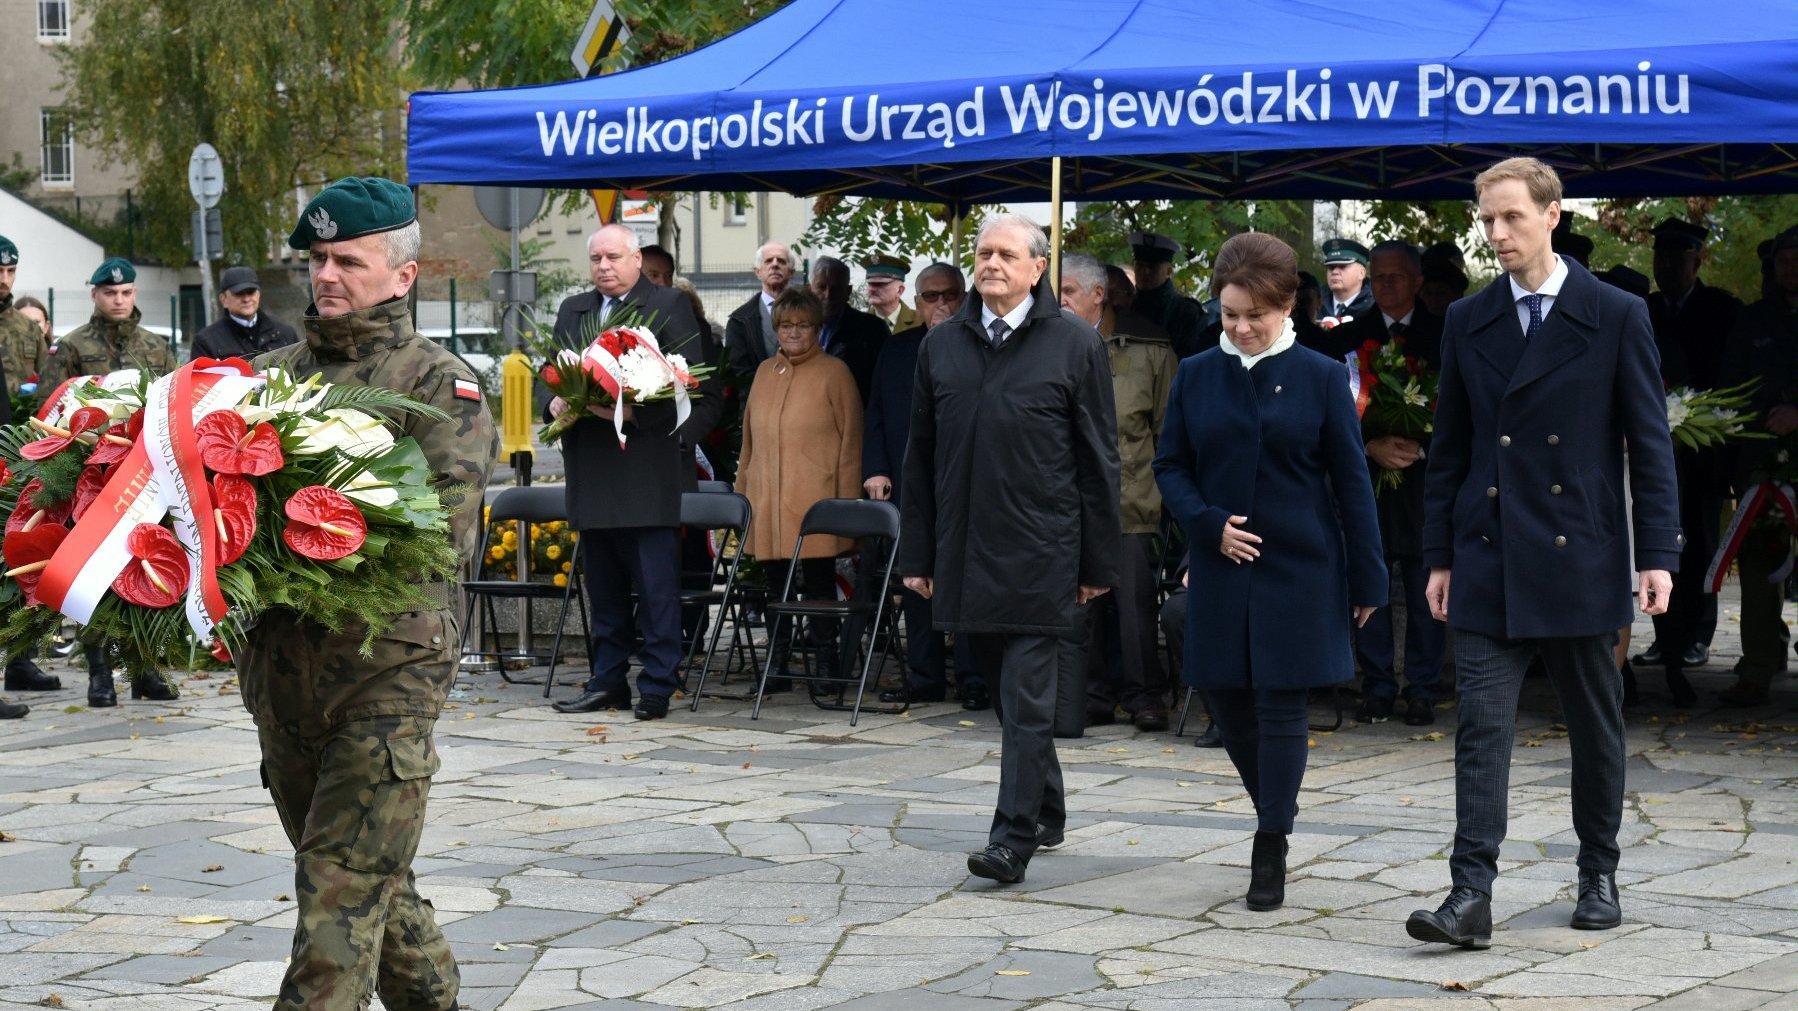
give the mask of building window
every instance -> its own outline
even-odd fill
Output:
[[[69,0],[37,0],[38,22],[37,36],[40,41],[66,41],[69,37],[70,17]]]
[[[747,205],[745,201],[740,198],[730,198],[726,206],[725,211],[724,224],[728,226],[741,226],[746,224]]]
[[[58,109],[42,109],[40,114],[41,136],[41,163],[40,182],[48,186],[73,184],[73,161],[74,145],[72,123]]]

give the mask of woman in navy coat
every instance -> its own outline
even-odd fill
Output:
[[[1286,851],[1307,756],[1308,689],[1345,682],[1353,676],[1352,627],[1387,602],[1388,577],[1361,432],[1342,363],[1296,344],[1292,313],[1298,280],[1296,255],[1285,243],[1267,234],[1247,233],[1228,239],[1217,255],[1213,285],[1224,313],[1220,346],[1183,360],[1174,381],[1154,469],[1167,506],[1191,541],[1185,679],[1203,694],[1258,814],[1247,900],[1250,910],[1273,910],[1283,903]]]

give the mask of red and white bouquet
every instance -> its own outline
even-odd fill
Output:
[[[1420,440],[1432,431],[1439,377],[1420,357],[1406,352],[1403,336],[1394,336],[1385,344],[1369,338],[1355,351],[1350,363],[1350,379],[1358,413],[1374,434]],[[1376,493],[1401,486],[1405,479],[1405,471],[1380,468],[1373,478]]]
[[[627,444],[621,403],[637,405],[672,399],[676,406],[676,428],[690,415],[690,399],[709,368],[689,365],[684,355],[663,351],[655,334],[643,325],[618,325],[589,336],[587,344],[578,351],[536,338],[537,349],[547,359],[537,372],[548,389],[567,404],[567,411],[549,421],[539,433],[542,442],[553,443],[593,408],[613,408],[613,427],[621,447]]]
[[[12,655],[57,631],[65,614],[114,644],[126,669],[148,673],[179,665],[193,642],[228,660],[230,644],[269,606],[286,606],[337,631],[360,622],[369,625],[368,647],[395,615],[428,604],[415,585],[428,578],[452,578],[458,562],[429,466],[415,440],[395,437],[382,416],[442,413],[392,390],[302,382],[277,370],[257,375],[242,359],[200,360],[152,382],[133,370],[74,379],[52,393],[29,423],[0,429],[0,512],[7,515],[1,542],[0,604],[17,604],[0,630],[0,650]]]

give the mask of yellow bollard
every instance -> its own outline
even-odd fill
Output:
[[[532,431],[535,412],[533,389],[535,375],[529,360],[520,350],[515,349],[502,361],[502,408],[501,412],[503,445],[502,452],[509,459],[516,453],[532,454]]]

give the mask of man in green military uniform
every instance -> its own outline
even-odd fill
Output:
[[[421,834],[431,778],[440,765],[432,733],[460,661],[457,583],[422,582],[432,608],[397,616],[368,659],[360,655],[361,626],[330,632],[278,607],[262,615],[236,656],[244,703],[258,726],[263,775],[295,852],[298,917],[292,952],[275,1007],[313,1011],[357,1008],[374,982],[386,1008],[401,1011],[456,1009],[460,979],[449,945],[436,925],[430,904],[418,895],[411,866]],[[500,442],[475,376],[454,355],[416,332],[405,298],[417,276],[421,236],[410,191],[386,178],[341,179],[311,200],[288,242],[308,254],[315,301],[301,321],[302,342],[261,355],[254,364],[336,384],[379,386],[405,393],[450,415],[446,422],[410,414],[387,419],[396,435],[418,441],[450,517],[450,533],[466,564],[477,547],[483,495]]]
[[[922,324],[922,319],[914,308],[904,302],[905,278],[910,266],[905,260],[889,255],[880,255],[864,262],[869,306],[871,311],[885,323],[890,333],[900,333]]]
[[[63,337],[48,351],[38,388],[41,396],[50,397],[64,382],[74,377],[103,374],[132,367],[158,377],[179,367],[166,339],[140,327],[141,313],[136,306],[136,271],[129,261],[116,257],[103,261],[90,278],[94,312],[89,321]],[[89,678],[88,701],[91,708],[117,706],[110,656],[104,643],[88,642],[85,647]],[[176,688],[162,677],[131,672],[133,697],[167,701],[179,697]]]
[[[45,362],[45,348],[39,327],[15,308],[13,302],[13,291],[19,260],[19,249],[10,239],[0,235],[0,370],[4,376],[5,393],[10,397],[18,395],[21,384],[30,381],[41,373]],[[10,405],[0,405],[0,412],[10,416]]]

